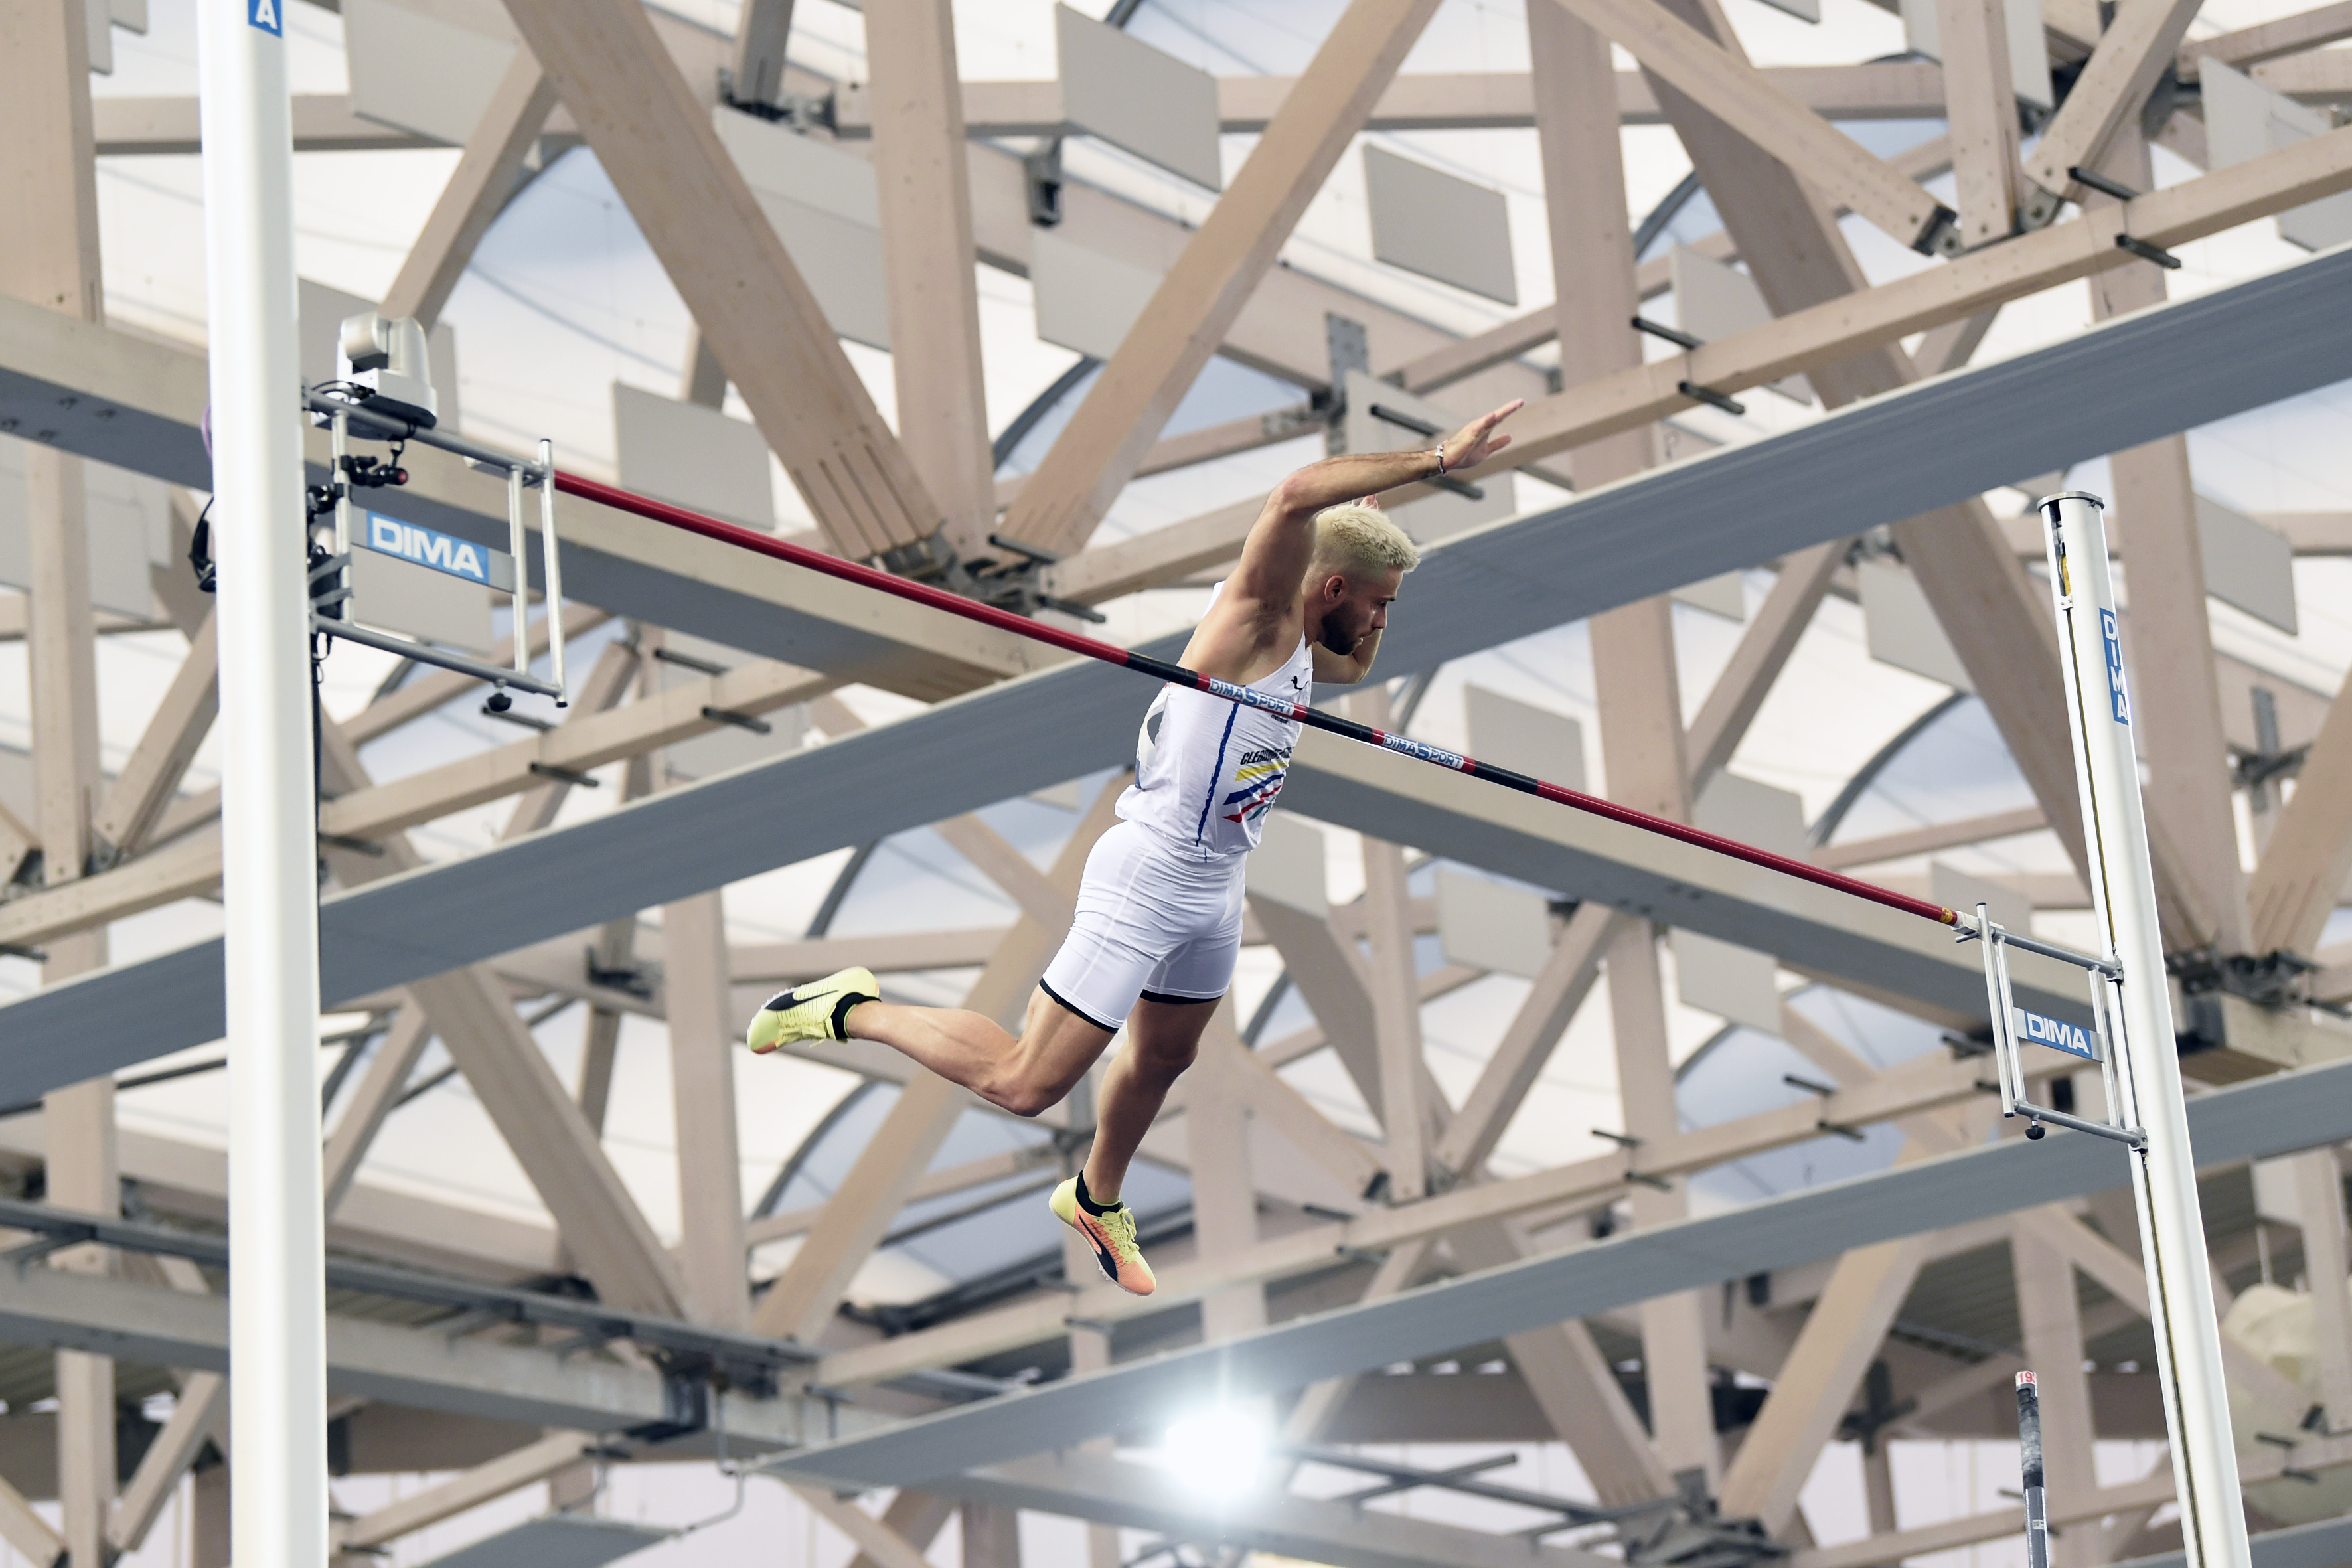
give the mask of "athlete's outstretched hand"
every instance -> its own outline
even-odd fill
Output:
[[[1511,435],[1494,436],[1495,427],[1524,405],[1524,399],[1517,399],[1476,418],[1440,443],[1445,470],[1472,468],[1510,445]]]

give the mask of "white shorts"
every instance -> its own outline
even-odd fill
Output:
[[[1177,1003],[1214,1001],[1228,990],[1244,927],[1244,857],[1206,866],[1186,861],[1142,824],[1121,820],[1104,834],[1088,857],[1069,934],[1045,973],[1041,984],[1053,1000],[1088,1021],[1114,1032],[1123,1025],[1138,998]]]

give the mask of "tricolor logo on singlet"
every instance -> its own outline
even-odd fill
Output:
[[[1223,798],[1223,819],[1242,825],[1262,816],[1271,808],[1283,785],[1292,752],[1286,748],[1264,750],[1244,753],[1236,768],[1234,781],[1239,787]]]

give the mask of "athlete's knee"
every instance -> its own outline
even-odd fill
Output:
[[[978,1087],[978,1091],[993,1104],[1015,1116],[1032,1120],[1063,1100],[1073,1083],[1049,1077],[1034,1064],[1010,1064]]]
[[[1199,1048],[1198,1038],[1130,1038],[1130,1048],[1135,1054],[1135,1069],[1148,1076],[1166,1081],[1171,1081],[1181,1075],[1196,1059]]]

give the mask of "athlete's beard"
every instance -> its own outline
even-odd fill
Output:
[[[1335,610],[1324,616],[1318,626],[1318,642],[1337,656],[1344,658],[1349,656],[1361,639],[1360,636],[1349,634],[1340,619],[1341,611]]]

